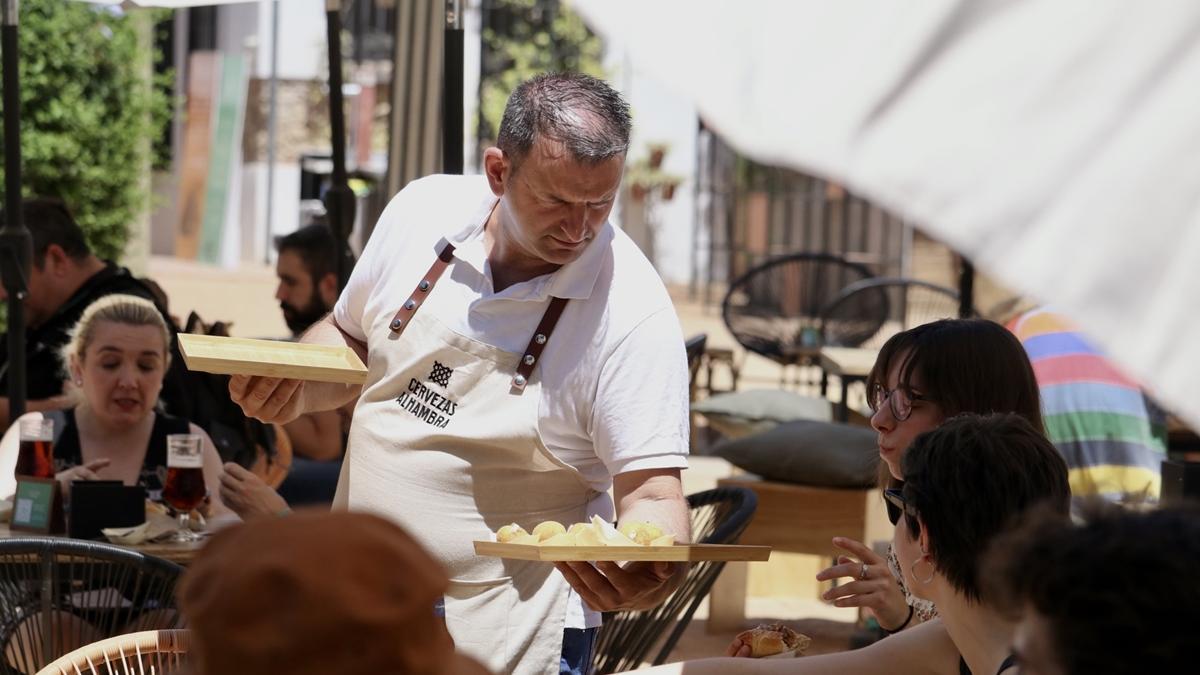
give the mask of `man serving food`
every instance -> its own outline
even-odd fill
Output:
[[[446,566],[452,581],[443,601],[446,621],[459,649],[503,673],[586,672],[600,611],[650,608],[665,599],[684,571],[666,563],[539,563],[475,556],[473,544],[512,522],[529,529],[542,522],[581,523],[593,517],[653,523],[682,543],[690,538],[688,514],[679,479],[687,454],[687,372],[680,325],[660,277],[631,240],[607,221],[620,186],[631,126],[628,106],[608,84],[576,73],[537,76],[519,86],[509,99],[495,146],[484,152],[484,177],[432,176],[412,183],[390,201],[334,310],[305,334],[301,342],[351,346],[369,367],[368,381],[361,387],[235,375],[229,389],[247,414],[276,423],[358,399],[334,507],[382,514],[404,526]]]

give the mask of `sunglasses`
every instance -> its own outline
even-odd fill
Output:
[[[889,520],[893,526],[897,525],[900,518],[901,512],[914,521],[917,517],[916,508],[912,506],[904,499],[901,489],[889,488],[883,491],[883,495],[886,502]]]
[[[878,411],[887,402],[894,420],[904,421],[911,417],[913,402],[931,400],[902,386],[895,389],[887,389],[880,384],[875,384],[868,393],[868,405],[873,413]]]

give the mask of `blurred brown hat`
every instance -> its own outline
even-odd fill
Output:
[[[434,616],[434,605],[449,583],[440,565],[399,527],[377,516],[351,513],[300,513],[277,519],[269,519],[232,527],[213,536],[184,576],[178,594],[180,608],[192,630],[194,671],[203,675],[260,675],[264,673],[371,675],[398,673],[441,675],[480,674],[487,672],[478,664],[454,653],[454,646],[442,619]]]

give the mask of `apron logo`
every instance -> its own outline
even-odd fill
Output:
[[[396,398],[396,402],[404,409],[420,420],[438,428],[446,428],[457,409],[457,402],[435,391],[413,377],[409,383],[406,391]],[[452,371],[448,368],[435,363],[434,373],[442,375],[442,381],[447,382]],[[438,368],[445,372],[440,374]],[[435,379],[431,373],[431,379]]]
[[[445,388],[448,387],[449,380],[454,371],[444,366],[435,360],[429,379],[433,382]]]

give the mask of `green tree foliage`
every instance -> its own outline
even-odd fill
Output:
[[[590,32],[579,16],[557,0],[491,0],[484,3],[483,62],[480,90],[479,138],[486,146],[495,140],[508,96],[523,81],[539,73],[562,71],[580,72],[602,78],[606,76],[602,64],[603,46],[601,40]]]
[[[147,207],[148,194],[142,185],[153,140],[158,138],[171,113],[170,102],[162,87],[146,82],[141,72],[149,57],[139,48],[137,23],[151,17],[134,17],[83,2],[59,0],[22,0],[20,4],[20,56],[22,175],[23,195],[60,197],[68,204],[96,253],[107,258],[118,258],[126,242],[129,227]]]

